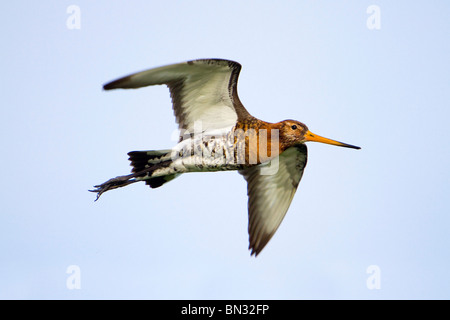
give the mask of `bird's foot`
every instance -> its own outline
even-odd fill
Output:
[[[96,192],[97,194],[95,201],[97,201],[103,193],[107,191],[125,186],[132,183],[136,182],[136,180],[134,179],[130,179],[134,176],[132,175],[127,175],[123,176],[119,176],[111,179],[99,185],[95,185],[93,190],[88,190],[91,192]]]

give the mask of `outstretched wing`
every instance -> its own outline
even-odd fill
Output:
[[[278,167],[276,171],[276,161],[271,164],[275,167],[272,175],[266,164],[261,164],[238,172],[243,175],[248,184],[248,198],[249,224],[248,228],[249,236],[249,249],[251,249],[251,254],[257,256],[265,246],[277,230],[287,211],[293,198],[303,174],[307,161],[307,149],[306,145],[303,144],[289,148],[279,156]]]
[[[218,59],[200,59],[156,68],[130,75],[104,85],[105,90],[121,88],[126,89],[165,84],[169,87],[171,94],[175,116],[180,129],[187,130],[194,133],[194,124],[204,132],[219,130],[228,130],[235,125],[237,120],[251,117],[240,101],[237,92],[237,83],[241,65],[233,61]]]

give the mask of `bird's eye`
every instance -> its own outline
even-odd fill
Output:
[[[291,127],[294,131],[295,129],[296,131],[297,127],[296,125],[292,125]]]

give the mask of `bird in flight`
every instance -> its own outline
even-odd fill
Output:
[[[238,97],[237,86],[241,65],[234,61],[219,59],[200,59],[160,67],[129,75],[104,85],[105,90],[120,89],[134,89],[154,85],[167,85],[170,91],[175,116],[180,132],[179,144],[169,150],[132,151],[128,153],[132,168],[132,174],[116,177],[93,187],[98,199],[104,192],[141,181],[153,188],[157,188],[182,174],[192,172],[237,171],[247,180],[249,249],[252,255],[257,256],[276,232],[288,209],[301,179],[307,162],[307,149],[305,142],[314,141],[348,148],[359,149],[359,147],[328,139],[312,133],[305,124],[294,120],[286,120],[275,123],[266,122],[253,117],[245,108]]]

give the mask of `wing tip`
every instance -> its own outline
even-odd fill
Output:
[[[109,90],[121,88],[123,89],[132,88],[130,85],[127,85],[127,82],[128,84],[131,77],[132,76],[127,76],[110,82],[103,85],[103,89],[105,90]]]
[[[108,83],[104,85],[103,86],[103,90],[107,91],[106,90],[116,89],[110,84],[112,83]]]
[[[265,246],[265,244],[263,245],[250,244],[248,249],[251,251],[250,254],[250,256],[258,257],[258,256]]]

